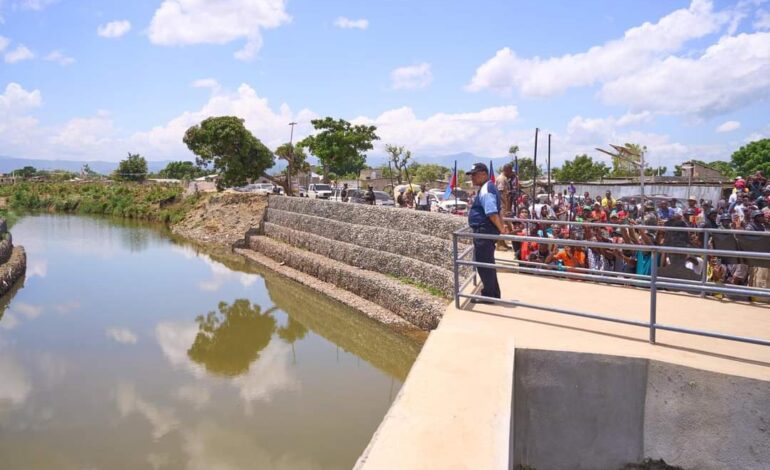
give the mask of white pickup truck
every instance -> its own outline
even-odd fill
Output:
[[[308,188],[307,195],[309,198],[322,199],[329,199],[332,193],[332,189],[330,185],[326,184],[310,184]]]

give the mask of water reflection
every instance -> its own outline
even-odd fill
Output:
[[[275,318],[271,315],[272,309],[262,313],[259,305],[252,305],[248,299],[237,299],[230,306],[225,302],[219,302],[218,312],[212,311],[205,316],[196,317],[199,330],[192,345],[188,351],[189,358],[204,366],[209,372],[226,376],[236,376],[247,372],[250,364],[258,358],[260,353],[269,343],[277,324]]]
[[[298,284],[258,268],[233,255],[204,253],[185,245],[175,244],[155,229],[88,218],[46,216],[23,218],[13,230],[18,243],[27,245],[28,260],[45,260],[8,306],[0,298],[0,468],[48,469],[53,468],[218,468],[313,469],[350,468],[367,443],[390,404],[419,349],[419,345]]]

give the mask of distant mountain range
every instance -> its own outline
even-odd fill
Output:
[[[59,160],[29,159],[5,156],[0,156],[0,173],[6,174],[27,166],[32,166],[39,170],[61,170],[73,172],[80,172],[85,164],[89,165],[91,170],[101,174],[107,175],[113,172],[118,166],[118,162],[95,161]],[[496,160],[508,157],[481,157],[471,153],[465,152],[441,156],[422,156],[413,160],[423,164],[436,164],[452,168],[456,160],[458,167],[458,171],[469,169],[475,162],[482,162],[488,164],[490,160],[494,160],[495,170],[499,171],[503,163],[497,163]],[[388,159],[385,155],[370,155],[367,159],[367,164],[372,167],[378,167],[382,165],[387,165]],[[150,172],[156,172],[162,170],[171,161],[148,161],[148,168]],[[285,161],[276,160],[276,164],[269,172],[281,172],[286,166]],[[316,163],[312,157],[311,162]]]
[[[495,171],[499,171],[501,166],[508,161],[508,157],[483,157],[467,152],[440,156],[421,156],[413,160],[421,164],[437,164],[451,169],[457,161],[458,171],[470,169],[474,163],[481,162],[487,164],[492,160]],[[367,165],[374,167],[378,167],[382,165],[387,165],[388,160],[387,156],[369,156],[367,159]],[[505,162],[499,161],[504,158]]]
[[[80,172],[86,163],[92,171],[106,175],[111,173],[118,167],[118,162],[96,161],[47,160],[41,159],[29,159],[4,156],[0,156],[0,173],[9,173],[27,166],[31,166],[39,170],[61,170],[73,172]],[[148,161],[148,170],[151,172],[157,172],[164,168],[170,161]]]

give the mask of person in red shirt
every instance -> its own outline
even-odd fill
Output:
[[[592,219],[596,222],[607,222],[607,215],[602,208],[601,204],[597,202],[598,203],[594,203],[594,209],[592,213]]]

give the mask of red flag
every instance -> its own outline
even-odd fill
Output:
[[[493,184],[494,183],[496,182],[495,173],[493,167],[492,160],[490,160],[489,172],[490,176],[490,180]]]

